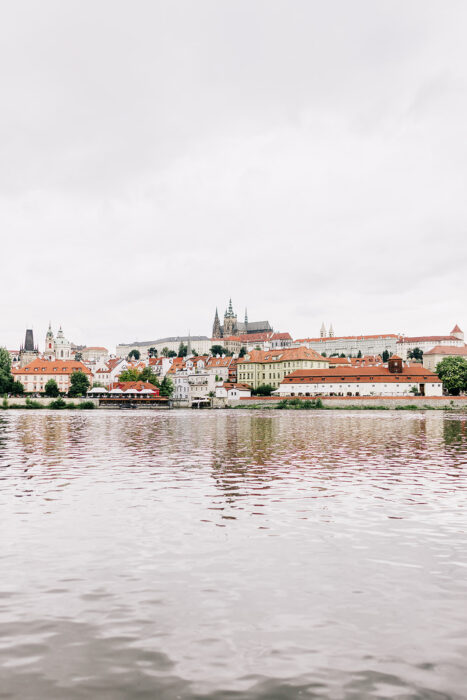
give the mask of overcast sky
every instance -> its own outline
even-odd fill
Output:
[[[294,337],[317,336],[322,322],[333,323],[336,334],[403,332],[410,334],[448,333],[455,323],[467,327],[467,3],[463,1],[256,0],[210,1],[21,0],[2,3],[0,17],[0,227],[2,239],[0,344],[17,349],[27,327],[33,327],[41,346],[49,319],[74,342],[115,347],[115,343],[181,334],[210,334],[216,304],[222,314],[230,296],[241,318],[247,305],[250,320],[268,319],[277,330],[289,330]]]

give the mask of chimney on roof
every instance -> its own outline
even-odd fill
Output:
[[[390,359],[389,357],[388,364],[388,369],[390,373],[395,374],[401,373],[403,370],[403,364],[402,360],[399,356],[395,355],[392,355]]]

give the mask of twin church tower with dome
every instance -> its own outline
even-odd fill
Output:
[[[60,327],[55,337],[50,323],[45,338],[45,349],[41,356],[38,348],[34,343],[33,329],[26,330],[25,341],[20,350],[19,354],[20,366],[22,367],[34,360],[40,357],[47,360],[74,360],[74,352],[72,348],[72,344],[65,338],[62,328]]]

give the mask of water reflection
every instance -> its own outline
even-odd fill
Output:
[[[0,415],[0,508],[2,527],[0,599],[0,697],[29,698],[297,698],[462,698],[465,692],[467,611],[466,471],[467,457],[466,416],[461,414],[386,412],[139,412],[49,413],[24,411]]]

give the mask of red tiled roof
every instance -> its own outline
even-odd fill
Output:
[[[251,387],[247,385],[239,383],[226,382],[221,386],[224,388],[228,390],[234,388],[236,388],[242,390],[246,390],[251,391]]]
[[[121,358],[113,358],[107,361],[107,365],[111,371],[113,369],[122,361]]]
[[[127,391],[129,389],[136,391],[140,391],[144,389],[148,389],[155,392],[159,395],[159,389],[152,384],[148,382],[136,381],[130,381],[126,382],[118,382],[114,383],[112,388],[119,388],[123,391]]]
[[[451,336],[429,336],[407,337],[402,337],[399,342],[404,343],[426,342],[447,341],[445,340],[452,341],[459,341],[459,339],[455,337],[450,335]]]
[[[443,346],[439,345],[434,347],[428,351],[423,354],[426,355],[444,355],[451,356],[455,355],[460,356],[467,356],[467,345],[461,346]]]
[[[291,335],[287,332],[285,333],[275,333],[272,335],[271,340],[292,340],[292,339]]]
[[[12,368],[12,374],[39,374],[71,374],[76,371],[81,371],[85,374],[90,375],[92,374],[91,370],[87,367],[82,362],[73,360],[55,360],[51,361],[38,358],[21,368]]]
[[[270,350],[268,351],[254,350],[249,353],[249,360],[245,358],[239,359],[239,363],[249,362],[252,363],[265,363],[304,360],[310,360],[324,362],[328,362],[327,358],[323,357],[313,350],[305,347],[300,347],[298,348],[289,348]]]
[[[441,381],[435,373],[423,367],[410,367],[404,366],[401,372],[395,373],[391,373],[387,367],[382,365],[371,367],[355,367],[335,368],[324,370],[297,370],[286,377],[282,380],[282,384],[312,383],[348,383],[357,382],[366,383],[370,381],[375,383],[402,382],[424,382],[441,383]]]
[[[218,357],[212,357],[207,361],[206,366],[207,368],[218,367],[227,367],[231,364],[232,360],[232,356],[225,356],[227,357],[222,357],[216,358]]]
[[[462,332],[458,325],[456,324],[454,328],[452,329],[451,334],[458,333],[462,333]]]

